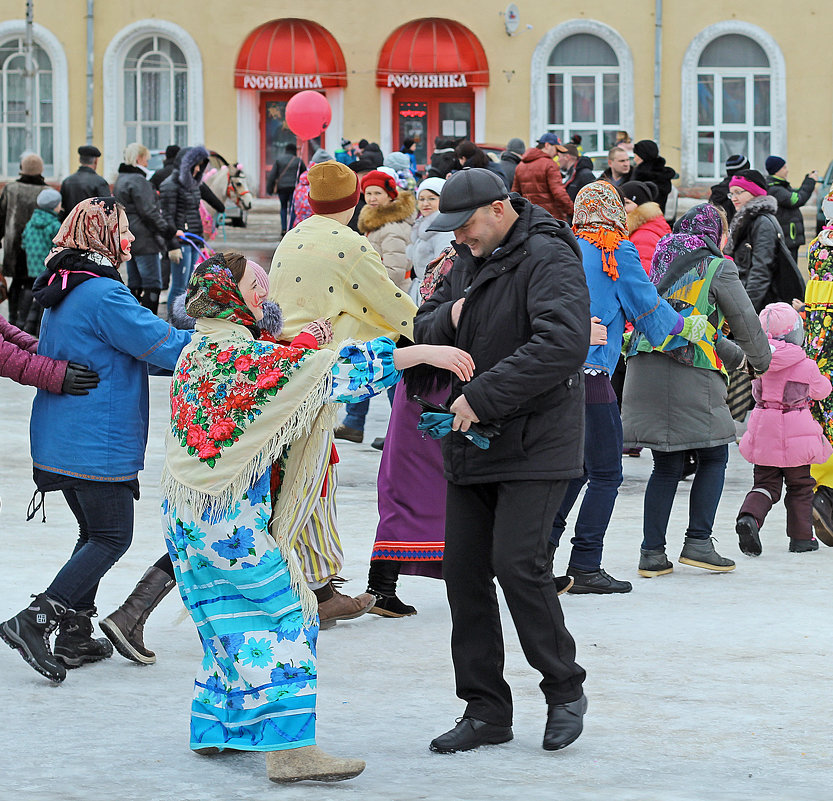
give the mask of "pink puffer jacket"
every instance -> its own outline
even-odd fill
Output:
[[[811,413],[809,399],[820,400],[831,394],[831,381],[821,374],[815,362],[807,357],[801,347],[783,341],[770,339],[773,354],[770,366],[765,374],[753,382],[753,395],[757,403],[750,416],[747,430],[740,443],[740,452],[745,459],[754,464],[779,467],[794,467],[825,462],[833,453],[833,449]]]
[[[38,340],[9,323],[4,317],[0,316],[0,376],[7,377],[20,384],[29,385],[55,393],[60,393],[65,375],[68,361],[56,360],[37,354]]]

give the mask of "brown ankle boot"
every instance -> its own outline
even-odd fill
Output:
[[[99,623],[100,627],[119,653],[124,657],[140,664],[153,664],[156,660],[155,653],[146,648],[143,642],[143,626],[151,612],[171,590],[175,585],[175,580],[157,566],[152,566],[146,572],[133,591],[119,608]]]
[[[374,595],[367,593],[363,593],[353,598],[343,594],[335,589],[331,580],[326,586],[314,591],[319,603],[319,620],[322,625],[339,620],[348,620],[356,618],[368,612],[373,606],[376,600]]]
[[[361,760],[331,757],[315,745],[311,745],[292,749],[266,752],[266,765],[267,777],[272,781],[278,783],[290,783],[304,781],[336,782],[353,778],[361,773],[365,767],[365,762]]]

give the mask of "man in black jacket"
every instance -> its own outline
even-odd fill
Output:
[[[785,160],[781,156],[771,155],[765,161],[768,178],[768,194],[776,199],[778,209],[775,215],[783,230],[786,246],[797,263],[799,247],[805,242],[803,216],[800,208],[806,204],[815,189],[818,173],[814,170],[805,176],[798,190],[794,190],[788,181],[788,167]]]
[[[63,181],[60,190],[62,198],[62,220],[66,217],[76,204],[87,198],[110,196],[111,192],[108,182],[96,173],[96,170],[101,153],[97,147],[90,145],[85,145],[78,148],[80,165],[78,170]]]
[[[510,199],[500,178],[486,169],[465,169],[449,178],[440,197],[440,213],[429,230],[454,231],[458,255],[454,267],[416,316],[415,335],[418,343],[453,344],[473,354],[476,376],[467,384],[452,380],[450,400],[455,430],[442,441],[448,495],[443,570],[452,617],[452,652],[458,696],[468,704],[457,727],[431,741],[431,751],[449,753],[512,740],[512,692],[503,677],[504,654],[494,577],[500,582],[528,662],[543,674],[541,685],[549,708],[543,746],[547,751],[563,748],[580,736],[586,701],[582,691],[585,672],[575,661],[575,643],[566,629],[555,583],[548,570],[547,543],[552,522],[570,479],[582,474],[584,433],[582,365],[589,345],[589,298],[577,243],[567,226],[519,196]],[[479,421],[500,425],[500,434],[485,451],[477,448],[459,433]]]

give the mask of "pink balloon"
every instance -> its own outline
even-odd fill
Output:
[[[301,139],[309,140],[320,136],[330,123],[332,115],[331,107],[325,96],[313,90],[305,90],[293,96],[287,103],[285,111],[285,121],[290,130]]]

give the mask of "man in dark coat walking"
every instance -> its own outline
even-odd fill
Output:
[[[429,230],[454,231],[458,256],[451,271],[416,316],[415,335],[417,342],[459,346],[472,354],[476,367],[475,377],[465,385],[453,379],[449,401],[456,429],[443,440],[445,475],[448,482],[445,549],[442,567],[452,616],[452,652],[458,696],[468,705],[457,727],[431,741],[431,751],[449,753],[512,740],[512,693],[503,676],[504,652],[494,578],[499,580],[528,662],[544,676],[540,685],[549,707],[543,747],[553,751],[571,744],[581,733],[586,701],[582,691],[585,672],[575,661],[575,644],[565,625],[555,583],[548,569],[547,543],[552,522],[570,479],[582,474],[584,431],[582,364],[589,345],[589,297],[577,243],[569,228],[523,198],[509,198],[500,177],[485,169],[465,169],[448,179],[440,197],[440,212]],[[485,451],[475,446],[459,433],[480,422],[500,425],[500,433]]]
[[[93,197],[105,197],[111,195],[110,187],[107,181],[96,173],[96,170],[101,153],[99,149],[92,145],[83,145],[78,148],[80,165],[78,170],[63,181],[60,189],[62,200],[62,219],[66,218],[70,211],[81,201]]]
[[[776,199],[778,209],[775,215],[783,230],[786,245],[794,260],[797,261],[799,248],[805,241],[803,216],[800,208],[806,204],[815,189],[818,173],[814,170],[805,176],[798,190],[794,190],[788,181],[788,167],[785,160],[781,156],[771,155],[766,159],[765,165],[768,175],[768,194]]]

